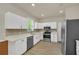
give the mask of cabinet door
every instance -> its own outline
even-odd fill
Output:
[[[23,54],[26,50],[26,39],[25,38],[21,38],[23,39],[19,39],[18,42],[17,40],[15,45],[16,51],[17,56],[18,55]]]
[[[20,53],[22,54],[27,50],[26,47],[26,38],[22,38],[21,40],[20,49]]]
[[[43,23],[44,27],[48,26],[49,28],[50,26],[50,22],[46,22],[48,23]]]
[[[40,38],[38,40],[39,35],[37,33],[36,38],[36,42],[37,44]]]
[[[35,22],[34,27],[34,29],[38,29],[38,24],[39,23]]]
[[[8,44],[8,54],[11,55],[16,55],[16,50],[15,45],[16,41],[9,41]]]
[[[27,29],[27,23],[28,19],[24,18],[22,18],[21,23],[20,21],[22,28],[23,29]]]
[[[43,29],[44,28],[44,24],[42,23],[38,23],[38,29]]]
[[[38,43],[41,39],[41,33],[38,33],[37,35]]]
[[[38,43],[41,39],[41,36],[39,32],[37,36],[38,41],[37,41]]]
[[[27,45],[26,42],[27,42],[26,38],[22,38],[15,41],[11,41],[13,42],[9,41],[8,46],[8,54],[11,55],[20,55],[24,53],[27,49]]]
[[[36,43],[36,35],[34,35],[33,45],[37,44]]]
[[[34,35],[34,45],[37,44],[38,40],[38,36],[36,35]]]
[[[39,35],[41,41],[42,39],[43,41],[43,33],[40,33],[40,37]]]
[[[57,32],[52,32],[51,35],[51,41],[53,42],[57,42]]]
[[[11,28],[16,29],[14,28],[18,29],[19,27],[19,16],[18,16],[15,14],[9,12],[5,14],[5,28],[10,29]]]
[[[20,16],[10,12],[9,12],[5,14],[5,28],[8,29],[23,29],[21,28],[26,29],[26,18]]]
[[[21,41],[19,40],[17,40],[13,42],[13,45],[11,41],[9,52],[10,50],[9,54],[12,55],[20,55],[21,53],[20,49],[23,49],[19,46],[21,45]]]
[[[38,29],[40,29],[40,23],[38,23]]]
[[[57,29],[57,24],[58,23],[54,22],[49,23],[51,24],[51,29]]]

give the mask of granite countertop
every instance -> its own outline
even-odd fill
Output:
[[[4,40],[0,40],[0,42],[6,41],[6,40],[10,41],[14,41],[27,37],[40,34],[40,33],[44,33],[42,32],[31,32],[33,33],[29,33],[17,35],[6,36]]]
[[[9,41],[14,41],[27,37],[40,34],[42,32],[33,32],[31,33],[24,34],[18,35],[14,35],[8,36],[5,38]]]
[[[21,34],[23,35],[18,35],[8,36],[5,38],[9,41],[14,41],[24,38],[25,38],[33,35],[30,34]]]

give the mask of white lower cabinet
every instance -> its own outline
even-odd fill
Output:
[[[39,35],[40,40],[43,40],[43,33],[40,33],[40,37]]]
[[[36,43],[36,39],[37,39],[36,35],[34,35],[33,40],[33,45],[37,44]]]
[[[38,40],[38,35],[34,35],[33,45],[37,44]]]
[[[15,41],[9,41],[8,46],[9,44],[8,49],[8,54],[11,55],[20,55],[24,53],[27,49],[27,46],[26,41],[27,43],[26,38],[21,38],[23,39],[19,39]]]
[[[57,32],[51,32],[51,42],[57,42]]]
[[[39,34],[35,34],[34,37],[33,41],[33,45],[37,44],[40,40],[40,35]]]
[[[15,48],[16,50],[15,45],[15,41],[8,41],[8,54],[11,55],[15,55],[16,53],[14,52],[16,52]]]

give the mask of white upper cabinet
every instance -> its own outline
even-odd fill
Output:
[[[57,23],[55,22],[51,22],[50,25],[51,25],[51,29],[57,29]]]
[[[34,24],[34,29],[38,29],[38,23],[36,21]]]
[[[55,22],[46,22],[48,23],[44,23],[44,27],[49,26],[52,28],[50,29],[56,29],[57,27],[57,23]]]
[[[19,23],[18,19],[19,17],[15,14],[9,12],[5,14],[5,28],[8,29],[19,29],[21,25]]]
[[[29,19],[23,18],[20,23],[21,25],[22,30],[23,29],[27,29],[27,20]]]
[[[38,23],[38,29],[44,29],[44,24],[42,23]]]
[[[57,27],[57,23],[55,22],[48,22],[42,23],[34,22],[34,19],[29,17],[25,18],[23,17],[10,12],[7,12],[5,15],[5,29],[26,29],[31,28],[33,32],[34,29],[44,29],[44,27],[49,26],[52,28],[50,29],[56,29]]]
[[[5,15],[5,29],[23,29],[21,28],[25,29],[26,27],[26,19],[25,18],[15,14],[10,12],[7,12]]]
[[[57,23],[55,22],[47,22],[45,23],[38,23],[38,29],[44,29],[44,27],[50,26],[52,30],[53,29],[57,29]]]

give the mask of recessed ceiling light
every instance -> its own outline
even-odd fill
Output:
[[[44,16],[44,14],[41,14],[41,16]]]
[[[34,7],[35,5],[33,2],[32,6]]]
[[[59,13],[63,13],[63,10],[60,10]]]

